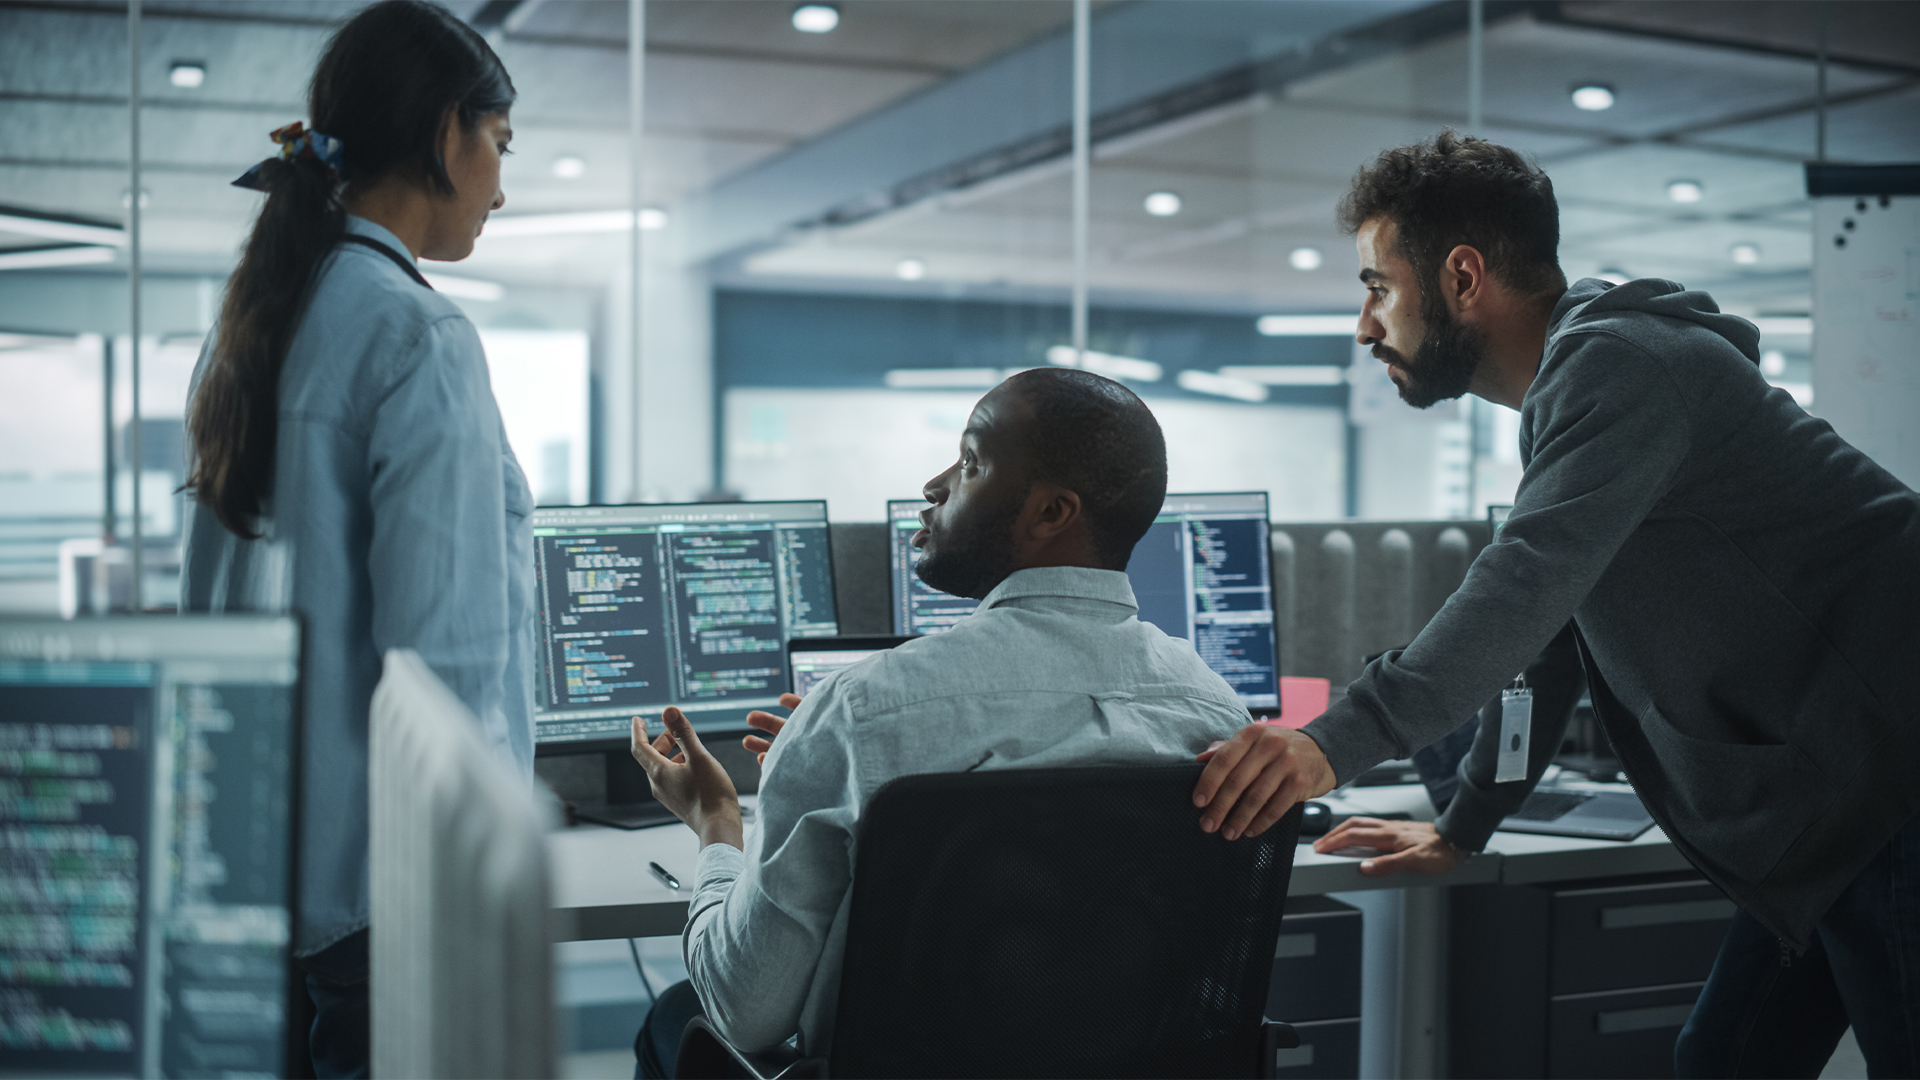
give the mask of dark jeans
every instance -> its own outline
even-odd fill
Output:
[[[690,981],[682,981],[661,992],[656,998],[643,1021],[635,1040],[636,1080],[667,1080],[673,1076],[682,1032],[690,1020],[705,1014]]]
[[[1787,952],[1781,942],[1744,911],[1737,912],[1709,978],[1675,1048],[1677,1077],[1817,1077],[1850,1024],[1873,1077],[1920,1077],[1920,818],[1915,818],[1870,861],[1821,921],[1810,949],[1797,957]]]
[[[305,973],[307,990],[316,1011],[308,1041],[314,1076],[320,1080],[349,1080],[370,1077],[369,932],[363,929],[312,955],[298,960]]]

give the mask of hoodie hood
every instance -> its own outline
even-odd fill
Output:
[[[1556,336],[1573,324],[1603,322],[1610,316],[1625,312],[1648,314],[1699,325],[1730,342],[1748,361],[1759,364],[1759,330],[1746,319],[1723,313],[1709,294],[1663,279],[1637,279],[1617,286],[1594,277],[1576,280],[1556,306],[1550,322],[1549,337]]]

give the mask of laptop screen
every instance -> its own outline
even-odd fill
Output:
[[[804,698],[817,686],[832,674],[911,639],[906,636],[862,637],[796,639],[788,644],[788,663],[792,692]]]

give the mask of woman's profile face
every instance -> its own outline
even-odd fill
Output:
[[[420,256],[436,261],[458,261],[469,256],[489,214],[504,205],[504,194],[500,187],[501,164],[513,136],[508,113],[485,114],[470,133],[451,115],[442,141],[446,172],[456,191],[452,197],[433,199],[434,215]]]

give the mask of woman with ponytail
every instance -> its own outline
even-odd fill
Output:
[[[386,649],[415,649],[481,722],[484,738],[523,775],[531,776],[532,569],[528,487],[504,437],[477,332],[458,308],[427,285],[414,261],[465,259],[490,212],[504,204],[498,181],[515,91],[503,66],[482,38],[443,8],[414,0],[385,0],[361,11],[331,39],[313,75],[309,95],[310,131],[298,123],[272,133],[282,150],[235,183],[267,193],[196,373],[189,417],[193,510],[182,586],[183,608],[194,611],[296,610],[306,625],[299,917],[294,940],[316,1011],[309,1044],[318,1077],[368,1075],[368,717]]]

